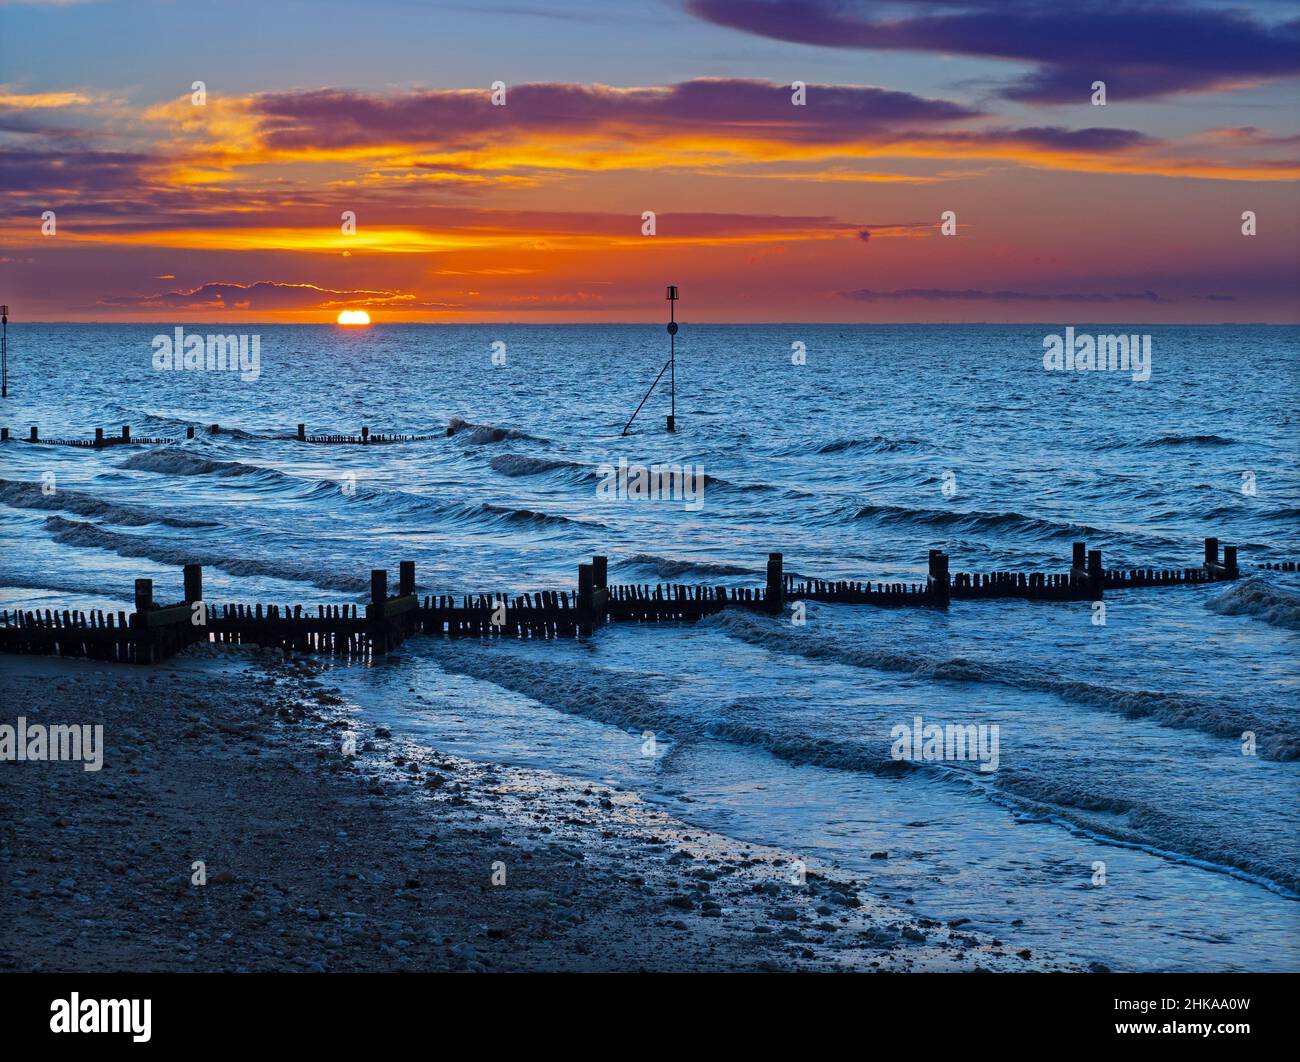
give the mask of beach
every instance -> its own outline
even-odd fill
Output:
[[[67,783],[92,792],[124,767],[113,741],[180,711],[252,728],[268,748],[222,731],[128,741],[144,780],[193,752],[192,779],[214,778],[192,807],[227,806],[229,795],[329,786],[383,805],[404,845],[437,834],[433,847],[365,860],[357,878],[286,867],[281,896],[246,901],[273,925],[301,910],[367,913],[333,882],[365,891],[378,863],[401,895],[381,926],[419,909],[436,880],[467,883],[455,910],[505,902],[485,841],[438,820],[480,814],[520,849],[545,841],[531,862],[505,859],[507,891],[530,874],[544,890],[597,888],[623,924],[654,927],[645,942],[592,931],[593,952],[552,955],[441,926],[435,931],[508,969],[536,965],[725,968],[986,962],[963,941],[939,948],[947,924],[1024,962],[1130,971],[1275,971],[1300,969],[1295,633],[1300,604],[1296,528],[1295,422],[1275,381],[1294,376],[1294,328],[1154,326],[1157,378],[1184,397],[1175,420],[1161,389],[1121,377],[1042,372],[1042,329],[1022,326],[688,326],[676,339],[684,364],[676,433],[652,421],[620,431],[642,395],[636,375],[614,375],[580,404],[546,396],[586,394],[593,364],[617,350],[623,363],[657,370],[664,333],[638,326],[371,326],[365,334],[321,326],[262,326],[260,380],[146,372],[119,384],[114,370],[148,347],[157,325],[24,325],[24,348],[49,364],[49,385],[14,398],[0,487],[0,525],[15,547],[0,556],[0,606],[12,610],[102,610],[122,622],[134,608],[135,580],[149,579],[159,607],[187,599],[184,566],[201,565],[205,607],[308,615],[366,607],[376,569],[393,591],[409,571],[418,596],[502,600],[577,590],[580,565],[601,556],[614,595],[762,591],[772,551],[794,581],[783,615],[732,607],[692,622],[609,622],[580,637],[414,634],[375,661],[317,654],[308,666],[339,703],[306,702],[358,735],[359,758],[339,754],[341,728],[261,714],[311,677],[253,672],[274,659],[197,647],[149,671],[62,663],[33,703],[58,710],[58,683],[101,676],[87,704],[122,707],[104,770]],[[805,579],[924,585],[931,549],[950,557],[952,572],[1062,577],[1080,543],[1109,569],[1181,570],[1201,565],[1207,536],[1237,550],[1240,579],[1161,586],[1111,584],[1100,601],[954,597],[947,609],[796,599]],[[929,939],[855,952],[858,931],[788,884],[799,862],[816,873],[837,871]],[[216,874],[235,857],[274,868],[281,844],[243,831],[239,845],[190,841],[151,869],[149,881],[186,884],[196,859]],[[304,861],[359,859],[374,826],[309,817],[312,800],[296,798],[276,822],[312,842]],[[600,489],[623,466],[690,468],[692,498]],[[425,756],[443,756],[445,785],[429,789],[403,766],[372,795],[368,757]],[[708,838],[719,867],[766,859],[701,883],[675,855],[686,836]],[[929,728],[979,735],[976,758],[915,741]],[[1222,407],[1217,386],[1229,356],[1253,401]],[[694,956],[677,921],[740,941]],[[336,919],[313,930],[351,954],[357,932]],[[799,417],[763,401],[734,410],[741,375],[747,395],[780,394]],[[119,437],[104,448],[29,443],[31,425],[43,440]],[[797,367],[783,354],[796,334],[818,356]],[[651,891],[591,879],[597,857],[617,882],[641,878]],[[211,883],[169,903],[240,894]],[[499,367],[478,356],[500,339],[511,353]],[[182,707],[141,708],[174,686]],[[398,792],[422,798],[416,811],[389,808]],[[869,387],[839,385],[887,362]],[[250,776],[237,784],[215,765],[229,760]],[[460,853],[445,872],[428,869],[450,846]],[[964,359],[972,371],[953,373],[936,350]],[[308,737],[322,727],[330,741],[318,759]],[[47,778],[48,769],[19,763],[19,778]],[[19,700],[0,726],[34,714]],[[525,833],[538,809],[552,833]],[[587,853],[574,868],[554,846]],[[32,882],[36,895],[74,874]],[[335,370],[369,358],[361,377]]]
[[[866,879],[808,865],[800,883],[792,854],[692,828],[641,802],[634,793],[542,772],[474,762],[395,738],[383,727],[358,730],[355,708],[330,685],[318,662],[267,652],[214,652],[201,646],[156,669],[21,657],[0,660],[9,699],[32,723],[103,723],[103,769],[70,762],[0,763],[0,798],[11,826],[0,849],[0,873],[11,886],[0,891],[0,968],[9,971],[565,971],[1024,970],[1080,968],[893,906]],[[203,862],[206,884],[195,884],[195,862]]]

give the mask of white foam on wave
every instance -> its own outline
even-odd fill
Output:
[[[1207,608],[1221,615],[1234,616],[1247,616],[1272,625],[1292,630],[1300,630],[1300,595],[1272,583],[1264,576],[1254,575],[1233,585],[1207,603]]]

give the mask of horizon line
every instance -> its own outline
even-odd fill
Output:
[[[175,328],[190,325],[256,325],[280,327],[310,327],[333,328],[359,333],[368,328],[389,326],[450,327],[636,327],[651,326],[664,328],[664,321],[561,321],[541,322],[519,321],[373,321],[366,325],[340,325],[334,322],[235,320],[199,320],[177,321],[149,320],[131,321],[109,320],[26,320],[15,322],[10,314],[8,324],[37,325],[137,326],[164,325]],[[1043,325],[1066,325],[1065,318],[1033,321],[788,321],[746,322],[742,321],[676,322],[683,327],[774,327],[797,326],[833,327],[942,327],[962,326],[985,327],[1027,327]],[[1252,321],[1186,322],[1080,321],[1076,322],[1090,326],[1160,328],[1189,327],[1300,327],[1300,319],[1287,322]]]

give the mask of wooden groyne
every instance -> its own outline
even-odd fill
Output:
[[[21,440],[31,444],[63,446],[98,449],[122,445],[166,445],[174,443],[178,440],[162,437],[132,437],[130,426],[122,426],[120,435],[107,435],[103,428],[95,428],[93,438],[45,438],[40,436],[38,426],[31,426],[28,438]],[[0,442],[7,442],[11,440],[9,428],[0,428]]]
[[[307,435],[306,424],[300,423],[297,427],[297,434],[292,437],[298,441],[315,444],[354,445],[364,445],[404,443],[433,440],[452,434],[451,429],[439,434],[372,434],[367,426],[362,426],[360,435]]]
[[[202,623],[195,623],[195,617],[203,618],[201,566],[188,564],[183,568],[184,600],[168,605],[156,605],[153,599],[153,582],[149,579],[136,579],[134,613],[70,610],[5,611],[0,618],[0,652],[73,656],[127,663],[157,663],[191,645],[209,640]]]
[[[121,445],[168,445],[180,442],[179,438],[132,436],[130,426],[123,426],[119,435],[106,434],[104,428],[95,428],[93,438],[53,437],[41,437],[38,426],[31,426],[27,437],[12,436],[9,427],[0,428],[0,442],[19,441],[35,444],[97,449]],[[294,435],[274,435],[269,438],[317,444],[350,445],[377,445],[426,441],[443,438],[454,433],[452,428],[432,434],[371,433],[369,426],[362,426],[358,435],[340,434],[308,435],[305,424],[299,423]],[[221,435],[222,430],[219,424],[212,424],[201,430],[210,435]],[[196,435],[195,425],[186,425],[185,439],[193,439]]]
[[[590,636],[607,623],[693,622],[728,608],[778,615],[796,601],[947,609],[951,601],[1008,598],[1049,601],[1100,601],[1105,590],[1218,582],[1239,578],[1236,548],[1208,538],[1201,567],[1172,570],[1103,568],[1100,552],[1075,542],[1070,570],[1060,573],[991,572],[950,574],[947,553],[931,549],[925,582],[830,581],[785,573],[783,554],[770,553],[762,587],[663,584],[608,584],[608,558],[599,555],[578,566],[576,589],[518,594],[418,595],[413,561],[400,562],[397,592],[390,595],[387,570],[372,570],[369,602],[363,605],[225,604],[204,600],[200,566],[185,565],[183,599],[168,605],[155,605],[152,579],[136,579],[134,613],[66,610],[4,611],[0,616],[0,651],[85,657],[135,663],[156,663],[191,645],[201,643],[245,645],[363,657],[387,654],[415,633],[450,638],[550,638]],[[1267,567],[1295,571],[1292,561]]]

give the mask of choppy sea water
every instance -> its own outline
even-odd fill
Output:
[[[1058,955],[1128,969],[1300,969],[1300,668],[1300,576],[1257,570],[1266,561],[1300,559],[1299,329],[1264,327],[1093,329],[1153,334],[1152,377],[1143,384],[1125,373],[1049,373],[1042,366],[1045,326],[685,326],[678,339],[676,436],[663,433],[667,393],[653,395],[628,438],[619,431],[668,354],[662,327],[242,326],[260,335],[260,376],[153,370],[151,339],[173,325],[11,327],[10,435],[91,436],[95,427],[183,439],[186,425],[223,427],[179,445],[88,451],[11,442],[0,451],[0,511],[7,547],[0,562],[0,607],[130,607],[134,577],[153,576],[158,600],[180,597],[180,563],[203,562],[208,600],[315,604],[363,600],[371,568],[414,559],[423,592],[509,592],[572,586],[579,560],[607,553],[612,581],[760,585],[767,552],[784,551],[787,570],[831,578],[919,580],[930,548],[946,548],[954,570],[1063,570],[1080,537],[1113,565],[1194,566],[1206,534],[1240,546],[1240,583],[1108,593],[1104,626],[1087,603],[955,602],[948,613],[810,604],[806,623],[728,612],[693,627],[610,626],[584,642],[407,642],[396,657],[375,667],[339,666],[332,677],[374,717],[453,752],[617,782],[694,824],[851,869],[898,903]],[[998,771],[962,761],[900,765],[890,757],[892,728],[914,720],[999,727]],[[597,467],[619,460],[703,466],[705,502],[602,500]],[[315,446],[289,439],[302,421],[311,433],[402,432],[436,438],[392,446]],[[1244,731],[1257,735],[1257,754],[1243,756]],[[807,364],[791,364],[792,343],[805,344]]]

